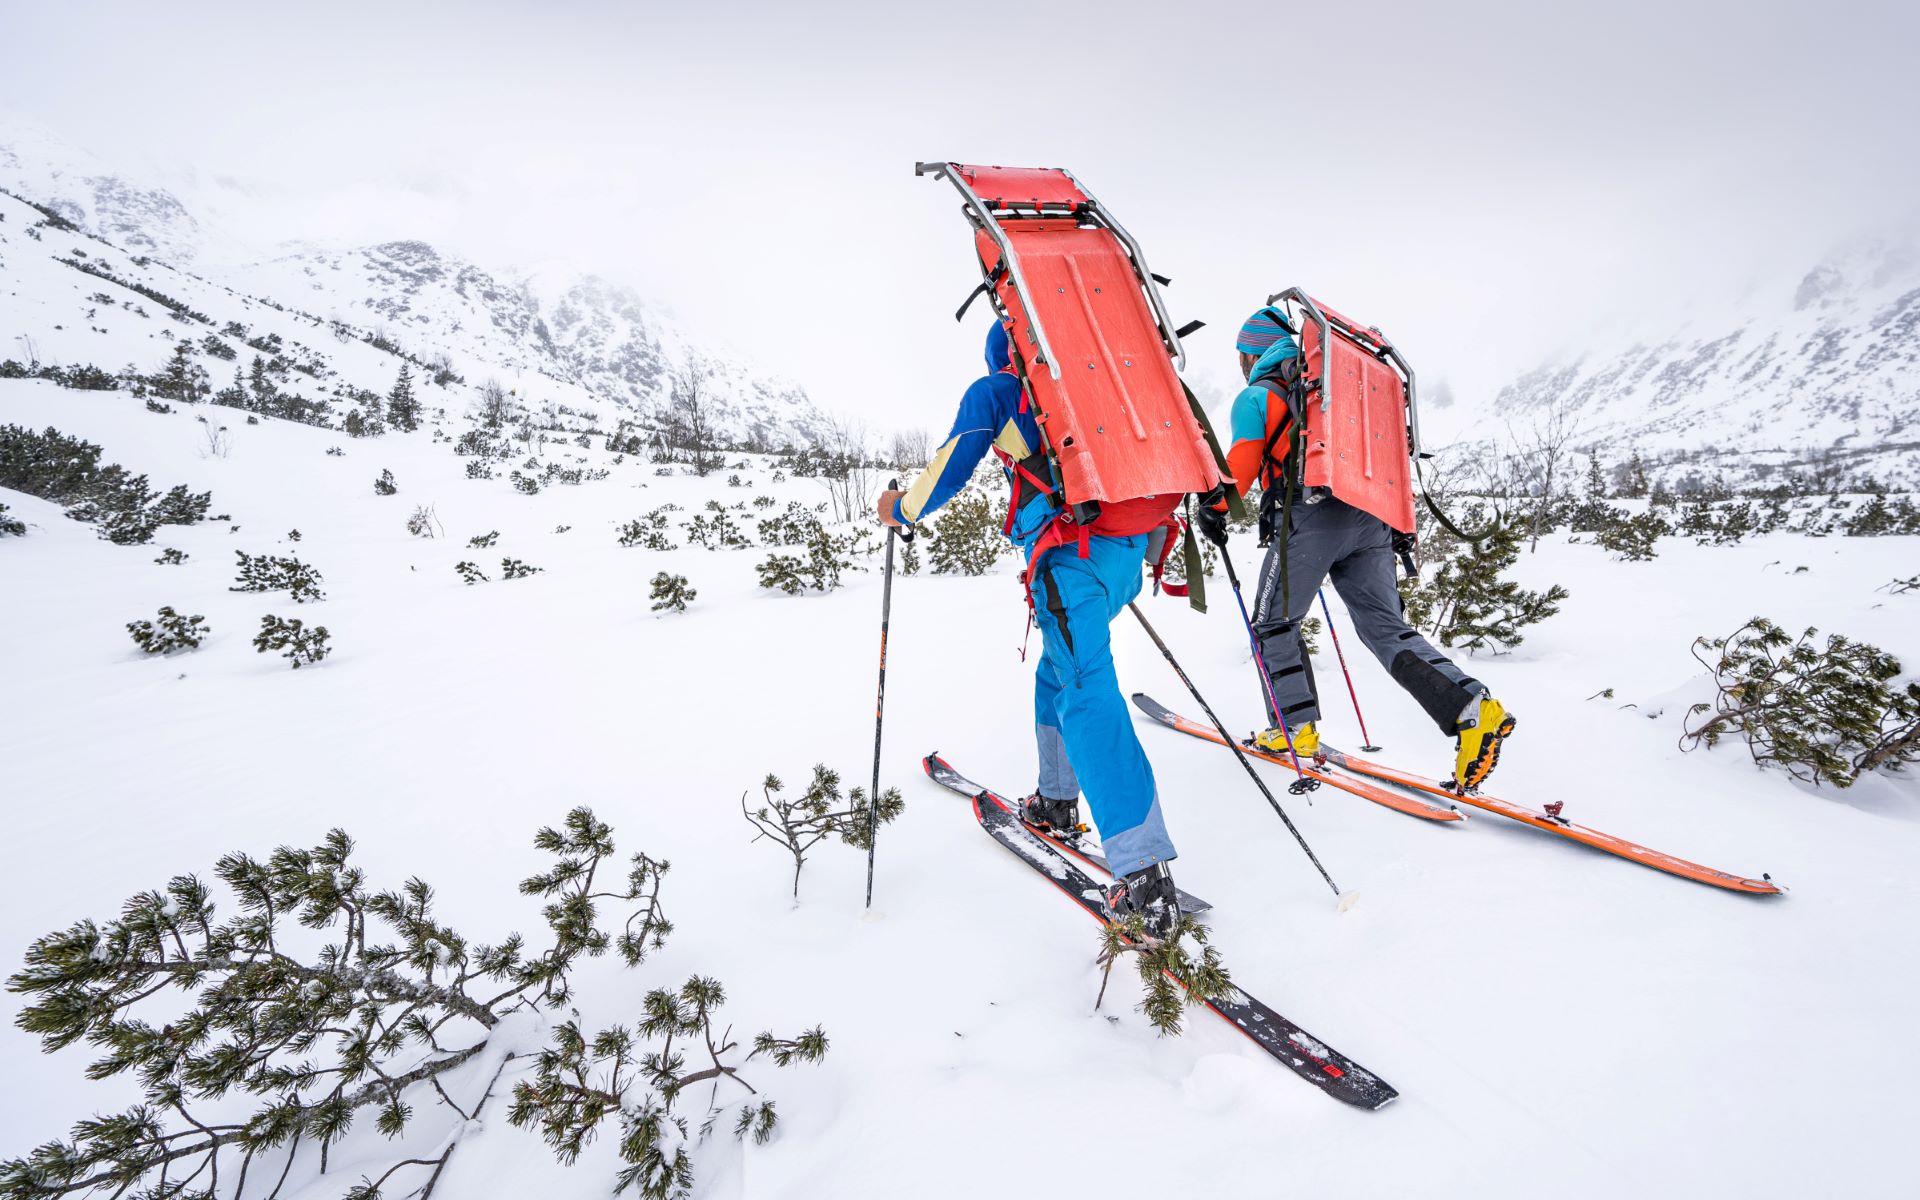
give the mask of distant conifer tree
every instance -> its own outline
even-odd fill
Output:
[[[419,427],[420,405],[413,392],[411,375],[409,365],[402,364],[394,385],[387,397],[387,417],[390,424],[397,429],[408,432],[414,431]]]

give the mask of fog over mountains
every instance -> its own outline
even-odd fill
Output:
[[[263,249],[232,234],[224,210],[252,200],[235,183],[185,176],[182,189],[132,177],[42,129],[0,125],[0,187],[55,210],[87,233],[222,294],[259,298],[270,306],[355,328],[424,360],[444,354],[469,385],[491,378],[541,399],[578,408],[608,403],[641,424],[658,421],[675,373],[698,361],[709,371],[716,429],[724,439],[765,445],[796,444],[816,438],[829,421],[799,384],[685,336],[652,297],[574,266],[513,270],[468,261],[423,238],[364,245],[327,245],[291,240]],[[1905,488],[1920,485],[1920,256],[1909,242],[1890,240],[1856,245],[1804,270],[1789,269],[1716,310],[1680,307],[1655,336],[1622,337],[1596,330],[1514,378],[1491,397],[1447,394],[1444,365],[1423,363],[1430,445],[1471,457],[1560,413],[1575,447],[1616,466],[1636,452],[1670,485],[1761,482],[1785,467],[1830,477],[1837,485],[1870,479]],[[32,311],[15,306],[6,354],[19,356],[19,336],[32,335],[48,362],[70,314],[64,306]],[[60,353],[75,360],[153,369],[169,347],[118,351],[82,339]],[[1233,390],[1202,372],[1195,386],[1218,401]]]
[[[1612,339],[1597,333],[1591,346],[1550,359],[1499,389],[1490,408],[1466,402],[1441,422],[1462,438],[1456,453],[1505,435],[1509,424],[1522,434],[1559,412],[1573,430],[1572,443],[1616,467],[1636,450],[1672,486],[1724,477],[1729,484],[1760,483],[1785,468],[1829,476],[1836,485],[1869,479],[1904,488],[1920,487],[1920,256],[1910,244],[1885,239],[1856,245],[1806,270],[1753,287],[1738,301],[1715,313],[1686,312],[1664,336]]]
[[[166,271],[173,291],[195,293],[195,307],[224,323],[244,315],[219,311],[241,297],[366,333],[421,360],[445,356],[469,385],[493,378],[531,398],[578,408],[609,405],[642,424],[657,421],[668,400],[672,376],[696,364],[706,373],[711,423],[723,440],[772,446],[808,442],[825,427],[826,418],[798,384],[687,337],[657,305],[623,284],[574,269],[516,272],[482,266],[419,239],[362,246],[330,246],[292,241],[260,249],[233,235],[221,221],[223,184],[205,185],[185,198],[168,187],[134,179],[44,131],[0,125],[0,188],[45,207],[140,262],[125,269]],[[0,276],[11,294],[5,356],[21,357],[20,337],[32,336],[43,362],[87,361],[152,371],[172,347],[130,345],[107,333],[80,339],[63,338],[76,314],[65,305],[25,304],[20,280]],[[349,376],[357,386],[384,389],[384,382]],[[328,358],[327,338],[308,338]]]

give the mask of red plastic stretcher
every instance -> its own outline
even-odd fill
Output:
[[[1361,326],[1294,287],[1268,298],[1268,305],[1287,304],[1299,328],[1308,384],[1302,486],[1327,488],[1338,498],[1379,518],[1396,530],[1410,533],[1416,530],[1412,457],[1419,452],[1413,370],[1378,328]]]
[[[1207,492],[1224,478],[1176,372],[1185,354],[1139,245],[1071,174],[1061,169],[976,166],[953,163],[918,163],[915,174],[947,178],[963,196],[989,296],[1010,331],[1014,363],[1058,466],[1067,504],[1090,524],[1092,511],[1076,508],[1090,501],[1108,507],[1145,497],[1164,497],[1166,511],[1186,492]]]

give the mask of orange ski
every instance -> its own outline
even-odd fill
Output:
[[[1750,894],[1783,894],[1786,890],[1764,874],[1759,879],[1745,878],[1707,867],[1568,821],[1555,812],[1543,812],[1479,792],[1457,792],[1445,782],[1425,778],[1364,759],[1352,758],[1322,743],[1319,758],[1344,771],[1379,780],[1407,790],[1462,802],[1677,876],[1729,890]]]
[[[1371,784],[1367,781],[1328,774],[1315,769],[1310,760],[1302,760],[1301,767],[1307,776],[1333,787],[1346,791],[1402,813],[1439,822],[1458,822],[1465,816],[1455,807],[1446,807]],[[1178,715],[1142,693],[1132,695],[1133,704],[1157,722],[1178,731],[1221,745],[1226,745],[1215,729]],[[1248,756],[1262,759],[1292,769],[1292,760],[1285,756],[1272,754],[1255,746],[1242,744],[1242,749]]]

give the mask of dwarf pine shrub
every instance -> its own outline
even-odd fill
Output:
[[[185,616],[176,612],[171,606],[163,606],[158,611],[156,621],[138,620],[128,623],[127,628],[134,642],[145,654],[162,655],[196,648],[210,631],[201,614]]]
[[[968,487],[952,498],[936,517],[928,534],[930,541],[928,559],[932,573],[976,576],[986,574],[1011,545],[1001,533],[1002,523],[995,513],[993,503],[982,488]]]
[[[659,612],[665,611],[684,612],[688,604],[697,598],[697,591],[689,585],[685,576],[663,572],[656,573],[651,582],[650,598],[655,602],[651,605],[652,611]]]
[[[1723,736],[1736,735],[1744,740],[1756,764],[1778,766],[1802,781],[1848,788],[1863,774],[1878,769],[1896,770],[1920,758],[1920,682],[1895,683],[1902,670],[1900,661],[1880,648],[1833,634],[1821,642],[1811,626],[1796,638],[1764,618],[1755,617],[1725,638],[1696,638],[1692,653],[1713,676],[1715,699],[1690,707],[1680,743],[1683,750],[1716,745]]]
[[[279,651],[283,657],[290,659],[294,669],[316,663],[331,653],[328,630],[323,626],[307,627],[301,619],[284,619],[274,615],[266,615],[262,621],[262,627],[253,642],[257,652],[264,653]]]
[[[803,554],[773,554],[757,565],[756,571],[761,587],[794,595],[807,591],[829,592],[839,586],[842,571],[859,568],[852,559],[857,544],[852,537],[832,535],[822,526],[817,526]]]
[[[742,814],[756,832],[752,842],[766,840],[786,851],[793,863],[793,897],[797,901],[802,867],[812,849],[822,841],[836,837],[845,844],[861,850],[869,849],[873,827],[893,821],[904,809],[904,802],[898,788],[885,788],[876,804],[869,806],[865,789],[857,786],[843,795],[840,774],[816,763],[809,787],[798,796],[784,796],[784,783],[769,773],[762,782],[762,805],[749,809],[746,792],[741,799]]]
[[[415,509],[406,522],[406,528],[410,535],[433,539],[439,524],[436,519],[434,505],[417,505]]]
[[[1839,524],[1844,536],[1855,537],[1920,534],[1920,507],[1916,507],[1911,498],[1903,497],[1891,505],[1884,496],[1875,495],[1868,502],[1853,509]]]
[[[317,570],[295,558],[266,555],[251,556],[236,550],[239,563],[239,573],[230,591],[249,592],[287,591],[296,603],[317,602],[325,598],[320,586],[324,579]]]
[[[1616,511],[1615,518],[1597,530],[1595,537],[1596,543],[1622,561],[1649,561],[1656,557],[1658,539],[1671,533],[1673,528],[1659,514],[1650,510],[1629,516],[1623,511]]]
[[[1445,560],[1429,584],[1401,584],[1409,620],[1427,628],[1444,646],[1503,653],[1525,640],[1523,630],[1555,614],[1569,592],[1556,583],[1544,591],[1530,591],[1501,576],[1518,562],[1525,531],[1514,521],[1498,521],[1484,540]]]
[[[696,515],[685,528],[688,544],[699,545],[712,550],[750,547],[753,543],[741,531],[726,511],[719,511],[709,515]]]
[[[783,513],[763,519],[759,524],[759,531],[763,544],[774,546],[807,546],[824,527],[817,512],[795,501],[789,501]]]
[[[90,1078],[120,1077],[140,1101],[123,1112],[79,1119],[69,1136],[0,1163],[0,1198],[18,1200],[117,1194],[177,1198],[283,1194],[283,1187],[365,1200],[405,1194],[427,1198],[468,1132],[493,1119],[505,1061],[518,1057],[506,1124],[533,1129],[567,1165],[605,1128],[616,1132],[621,1169],[608,1188],[663,1200],[691,1189],[697,1143],[724,1119],[738,1138],[764,1142],[776,1127],[776,1108],[742,1074],[755,1058],[780,1066],[821,1060],[829,1041],[819,1026],[787,1038],[762,1031],[745,1054],[716,1022],[726,997],[720,982],[700,975],[644,994],[637,1024],[589,1031],[575,1019],[524,1024],[510,1014],[563,1013],[574,1004],[572,970],[584,958],[615,950],[630,970],[645,967],[674,930],[661,903],[667,863],[634,853],[622,879],[611,829],[583,807],[534,838],[552,867],[520,882],[517,892],[542,904],[545,944],[510,934],[483,944],[439,919],[431,886],[416,877],[387,891],[371,887],[344,830],[334,830],[317,846],[220,857],[211,883],[189,873],[129,899],[106,920],[82,920],[35,940],[7,989],[26,998],[19,1022],[50,1053],[78,1043],[96,1048]],[[369,1124],[390,1140],[413,1134],[406,1149],[380,1153],[369,1139],[353,1157],[358,1183],[319,1179],[346,1136]]]
[[[1230,996],[1234,990],[1229,973],[1216,948],[1209,945],[1206,928],[1191,914],[1182,913],[1170,938],[1155,939],[1146,934],[1143,915],[1135,913],[1122,922],[1105,925],[1101,932],[1101,945],[1095,963],[1103,969],[1095,1009],[1101,1006],[1114,964],[1125,955],[1132,954],[1144,988],[1143,998],[1136,1007],[1163,1037],[1180,1034],[1185,1010]]]
[[[678,549],[668,536],[669,514],[680,507],[670,503],[658,507],[646,514],[619,527],[618,544],[624,547],[640,546],[649,550],[668,551]]]
[[[210,493],[192,493],[182,484],[157,497],[145,475],[134,475],[118,464],[101,465],[102,447],[49,428],[40,434],[20,426],[0,426],[0,487],[24,492],[66,506],[67,517],[98,526],[99,536],[118,545],[145,544],[162,524],[192,524],[205,519],[211,503]]]
[[[383,469],[380,475],[374,482],[374,490],[377,495],[386,496],[396,494],[398,489],[392,472],[387,469]]]

